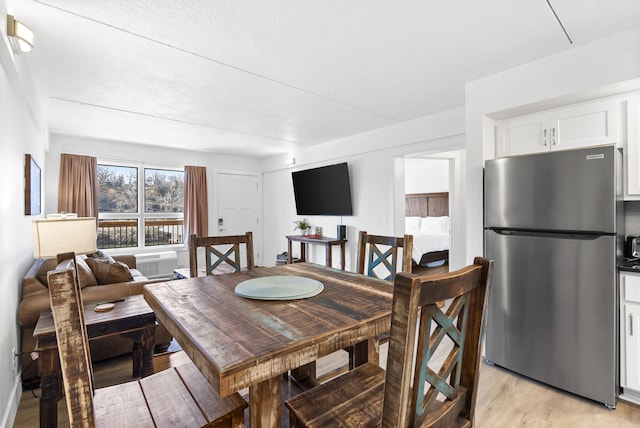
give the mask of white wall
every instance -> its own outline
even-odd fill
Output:
[[[405,193],[409,194],[416,193],[449,192],[449,165],[450,161],[446,159],[407,158],[405,161]]]
[[[465,199],[467,216],[465,236],[467,253],[466,263],[471,263],[474,256],[483,252],[482,220],[482,171],[485,160],[494,157],[494,118],[499,118],[587,100],[637,88],[640,71],[640,28],[608,37],[582,46],[573,46],[561,53],[468,83],[466,89],[467,190]]]
[[[342,222],[347,225],[346,270],[355,271],[357,238],[358,230],[364,230],[378,234],[403,234],[403,207],[397,212],[397,201],[404,202],[404,162],[396,160],[412,153],[437,153],[463,147],[464,141],[461,135],[464,109],[455,109],[449,111],[316,146],[293,153],[297,163],[293,168],[285,168],[285,155],[263,160],[263,188],[264,224],[269,226],[264,229],[264,264],[274,265],[276,255],[287,248],[286,235],[298,233],[293,231],[293,221],[297,218],[290,171],[346,161],[349,165],[354,215],[342,218]],[[336,227],[341,221],[341,217],[307,216],[313,226],[321,226],[326,236],[336,236]],[[307,259],[324,265],[324,248],[313,246]],[[338,266],[338,248],[333,252],[334,266]],[[299,254],[298,246],[294,244],[294,254]]]
[[[254,175],[259,178],[259,161],[255,159],[233,156],[177,149],[154,147],[146,145],[114,141],[101,140],[58,134],[51,134],[50,150],[46,155],[47,172],[46,177],[47,187],[45,195],[47,206],[47,213],[57,213],[58,201],[58,187],[60,168],[60,154],[67,153],[94,156],[100,161],[108,161],[141,163],[154,167],[182,167],[188,165],[207,166],[207,172],[209,209],[209,235],[217,235],[216,222],[218,217],[217,212],[217,174],[221,172]],[[179,267],[188,267],[188,254],[183,247],[176,248],[179,255],[178,261]],[[256,248],[261,248],[261,235],[258,230],[254,235]],[[126,250],[112,250],[111,253],[131,253],[130,249]],[[185,142],[180,142],[181,147],[189,144]],[[157,251],[157,249],[151,249],[146,252]]]
[[[45,166],[45,150],[47,143],[47,132],[39,113],[39,107],[32,97],[33,89],[31,76],[25,57],[14,57],[9,48],[6,37],[6,25],[0,25],[0,118],[2,165],[0,169],[0,181],[4,183],[0,208],[0,270],[0,287],[1,291],[0,310],[0,426],[12,426],[22,391],[20,383],[18,366],[14,368],[14,359],[11,353],[13,349],[19,350],[20,332],[17,322],[17,309],[21,296],[21,280],[33,260],[32,233],[32,217],[24,214],[24,156],[28,152],[43,170]],[[0,22],[6,22],[6,1],[0,1]]]

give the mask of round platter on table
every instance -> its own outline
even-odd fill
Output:
[[[304,277],[296,276],[269,276],[246,280],[238,284],[234,290],[236,295],[247,298],[261,300],[292,300],[312,297],[322,292],[324,288],[323,284],[316,280]]]

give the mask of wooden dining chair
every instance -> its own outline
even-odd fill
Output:
[[[285,401],[290,413],[290,427],[297,427],[472,427],[474,423],[474,411],[477,393],[482,334],[492,261],[477,257],[472,265],[450,273],[426,277],[400,272],[394,282],[390,343],[386,371],[373,363],[366,363],[339,377]],[[447,299],[454,299],[445,311],[435,303]]]
[[[401,271],[410,273],[412,268],[412,259],[413,239],[413,235],[406,235],[399,237],[375,235],[371,235],[364,231],[360,231],[358,244],[357,273],[365,274],[368,276],[393,281],[398,270],[399,255],[398,255],[399,249],[402,249]]]
[[[215,270],[218,269],[225,273],[229,271],[224,269],[224,266],[232,268],[232,271],[240,271],[242,266],[241,259],[240,245],[243,244],[246,249],[246,269],[253,269],[254,265],[253,236],[251,230],[242,235],[199,237],[195,235],[190,235],[189,240],[190,266],[190,273],[191,277],[198,277],[197,256],[197,249],[201,247],[205,248],[205,262],[207,275],[215,274]]]
[[[50,271],[48,275],[51,304],[57,338],[59,356],[70,423],[71,428],[80,427],[110,426],[125,427],[185,426],[228,427],[244,427],[244,410],[248,405],[238,393],[221,398],[192,363],[181,365],[131,382],[94,390],[91,364],[80,289],[76,281],[73,268]]]
[[[364,231],[360,231],[358,243],[357,273],[364,274],[370,277],[382,279],[392,282],[397,274],[400,257],[398,253],[402,249],[402,257],[400,267],[401,271],[411,273],[412,269],[412,259],[413,235],[406,235],[399,237],[376,235],[371,235]],[[356,358],[355,354],[357,349],[354,345],[346,349],[349,359],[348,366],[341,367],[320,378],[320,380],[354,368]],[[384,332],[378,338],[379,344],[388,342],[389,338],[389,332]]]

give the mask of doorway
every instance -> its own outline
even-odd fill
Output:
[[[219,173],[217,176],[217,189],[218,201],[216,225],[216,235],[242,235],[249,231],[253,231],[254,251],[260,248],[258,244],[258,181],[257,176],[237,174]],[[259,261],[260,252],[254,255],[256,262]]]
[[[396,188],[399,196],[396,200],[396,214],[401,221],[396,222],[400,234],[407,233],[407,223],[414,224],[415,220],[406,220],[407,195],[423,195],[428,196],[431,202],[433,196],[446,195],[448,199],[448,207],[431,210],[428,214],[420,213],[421,217],[432,216],[437,217],[449,216],[441,222],[434,222],[433,217],[428,224],[433,225],[442,225],[441,233],[448,232],[448,237],[437,237],[441,241],[448,242],[448,258],[445,264],[439,266],[438,262],[429,262],[429,269],[433,270],[454,269],[460,264],[459,259],[465,259],[464,249],[456,244],[457,230],[464,226],[464,215],[460,208],[461,200],[461,173],[463,169],[465,151],[463,149],[437,153],[417,153],[405,155],[402,163],[403,173],[399,175],[404,183]],[[424,262],[428,257],[422,258],[417,254],[418,250],[416,234],[412,233],[414,237],[414,258],[420,258]],[[422,231],[427,233],[430,228]],[[434,247],[431,251],[437,251]],[[422,248],[427,252],[427,248]]]

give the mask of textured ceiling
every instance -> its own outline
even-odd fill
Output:
[[[51,132],[257,157],[290,152],[298,148],[348,136],[464,105],[464,83],[640,25],[640,0],[550,0],[574,43],[570,44],[545,0],[460,0],[456,1],[310,0],[122,0],[100,1],[72,0],[8,0],[8,11],[32,28],[36,35],[36,47],[28,56]]]

